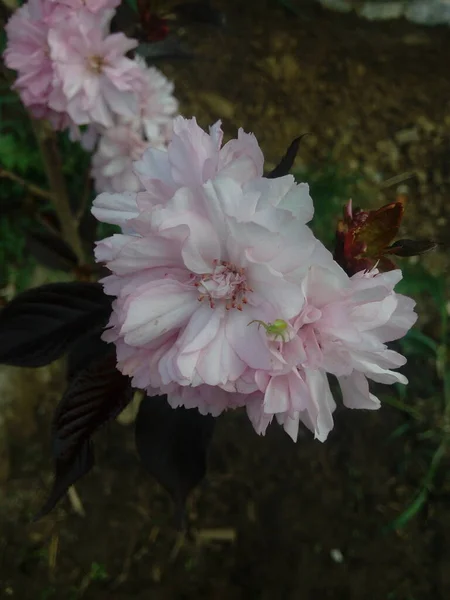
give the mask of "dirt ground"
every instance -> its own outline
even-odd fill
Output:
[[[323,445],[306,434],[295,444],[274,425],[263,439],[254,434],[245,414],[236,412],[220,417],[211,451],[209,477],[191,499],[189,510],[193,531],[184,539],[173,528],[170,500],[142,469],[135,453],[132,427],[114,423],[99,434],[97,442],[97,468],[76,486],[86,515],[80,517],[66,498],[51,515],[37,523],[29,523],[52,481],[48,436],[52,412],[63,386],[59,365],[49,369],[7,372],[17,399],[6,416],[8,437],[0,446],[0,597],[21,600],[186,600],[191,598],[265,600],[444,600],[450,596],[450,483],[441,477],[425,510],[401,532],[385,528],[409,504],[429,464],[430,443],[417,441],[413,422],[387,405],[376,413],[339,411],[331,438]],[[162,66],[174,80],[185,116],[195,114],[203,126],[221,118],[230,137],[240,125],[256,134],[270,163],[277,160],[293,137],[308,131],[299,162],[311,169],[333,161],[363,174],[372,184],[413,169],[417,175],[408,181],[411,207],[407,214],[406,230],[444,238],[448,228],[450,81],[448,74],[449,30],[444,28],[423,29],[404,22],[368,23],[350,15],[332,14],[309,2],[291,2],[303,9],[300,18],[280,8],[278,2],[222,0],[229,26],[219,31],[201,25],[185,33],[199,58]],[[433,366],[412,358],[408,367],[412,403],[425,403],[433,386]],[[431,259],[430,268],[442,268],[442,258]],[[408,435],[397,435],[407,425]]]

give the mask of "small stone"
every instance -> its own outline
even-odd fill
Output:
[[[399,18],[403,15],[404,7],[404,2],[397,2],[391,1],[389,2],[379,2],[375,3],[366,1],[358,11],[359,15],[370,20],[386,20]]]
[[[409,20],[415,23],[425,25],[435,25],[447,23],[450,23],[450,7],[439,0],[415,0],[409,4],[405,11],[405,17]]]
[[[415,175],[418,181],[423,184],[427,182],[428,178],[427,172],[425,170],[421,169],[416,169],[415,171]]]
[[[279,63],[279,67],[280,73],[283,77],[283,79],[292,80],[297,78],[299,74],[300,68],[298,61],[294,55],[290,54],[285,54],[280,58]]]
[[[340,549],[333,549],[330,551],[330,555],[333,561],[338,564],[342,564],[344,560],[344,557]]]
[[[400,144],[405,144],[418,141],[420,140],[419,132],[418,132],[417,128],[413,127],[413,128],[404,129],[399,131],[395,134],[396,141]]]
[[[412,46],[423,45],[429,45],[432,41],[430,38],[430,36],[423,32],[417,33],[407,34],[402,37],[402,42],[406,45]]]
[[[436,129],[436,125],[425,116],[421,114],[416,120],[418,126],[426,132],[428,133],[432,133]]]
[[[366,66],[362,64],[358,64],[356,67],[356,74],[361,77],[362,76],[363,76],[366,74],[367,70]]]
[[[399,150],[393,141],[388,139],[389,140],[381,140],[375,144],[380,153],[385,154],[394,166],[399,161],[400,155]]]

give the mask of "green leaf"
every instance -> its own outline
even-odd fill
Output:
[[[433,354],[437,354],[439,346],[433,339],[425,334],[421,331],[417,329],[411,329],[402,341],[403,342],[412,342],[417,344],[430,350]]]
[[[415,517],[422,508],[426,502],[428,497],[428,489],[423,488],[416,497],[413,501],[403,513],[389,524],[388,529],[400,529],[404,527],[413,517]]]
[[[404,423],[395,429],[388,437],[385,442],[386,443],[387,443],[402,436],[404,434],[411,428],[411,424],[409,423]]]

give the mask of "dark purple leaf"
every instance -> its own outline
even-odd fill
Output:
[[[75,268],[78,262],[77,258],[73,251],[61,237],[48,231],[31,231],[26,233],[26,246],[28,250],[38,262],[49,268],[63,271],[70,272]]]
[[[71,347],[67,355],[67,379],[70,380],[81,371],[87,368],[91,362],[104,355],[111,349],[111,345],[103,341],[101,338],[104,328],[98,328],[88,332],[78,339]]]
[[[87,440],[76,450],[78,451],[66,459],[61,459],[55,463],[55,471],[53,487],[48,498],[43,506],[35,516],[33,520],[36,521],[49,513],[66,493],[68,489],[78,481],[82,477],[90,471],[94,465],[94,454],[91,442]]]
[[[91,362],[88,367],[78,372],[70,381],[67,389],[55,412],[53,427],[53,449],[55,458],[69,454],[75,449],[96,430],[108,420],[118,415],[131,399],[131,386],[130,379],[118,371],[116,364],[116,357],[115,346],[109,345],[108,351]]]
[[[78,338],[93,328],[105,326],[111,313],[111,298],[104,294],[101,285],[97,283],[68,282],[49,284],[25,291],[17,296],[0,311],[0,363],[14,366],[37,367],[48,364],[63,355]]]
[[[101,426],[118,415],[130,401],[132,396],[130,379],[119,372],[116,367],[115,346],[110,346],[109,351],[93,360],[86,369],[80,371],[72,378],[66,391],[55,412],[52,430],[52,448],[55,464],[55,477],[53,489],[46,503],[39,513],[39,518],[51,510],[68,489],[72,485],[92,467],[94,460],[91,446],[91,437]]]
[[[271,171],[265,176],[268,178],[276,178],[288,175],[294,163],[299,148],[300,142],[307,135],[307,133],[295,139],[291,144],[283,157],[278,165]]]
[[[157,397],[145,397],[140,406],[135,425],[136,446],[140,457],[145,468],[172,496],[179,514],[183,513],[184,505],[189,492],[205,477],[207,449],[212,436],[215,420],[211,415],[202,415],[195,409],[173,408],[168,404],[166,396]]]
[[[385,253],[401,257],[408,257],[420,255],[438,248],[438,243],[428,240],[417,240],[403,239],[395,242],[392,245],[385,249]]]

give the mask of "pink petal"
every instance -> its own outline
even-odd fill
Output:
[[[197,294],[189,290],[184,286],[175,281],[166,280],[150,284],[148,290],[130,299],[123,325],[120,332],[124,337],[125,342],[133,346],[141,346],[148,343],[171,330],[179,328],[186,323],[198,305]]]

